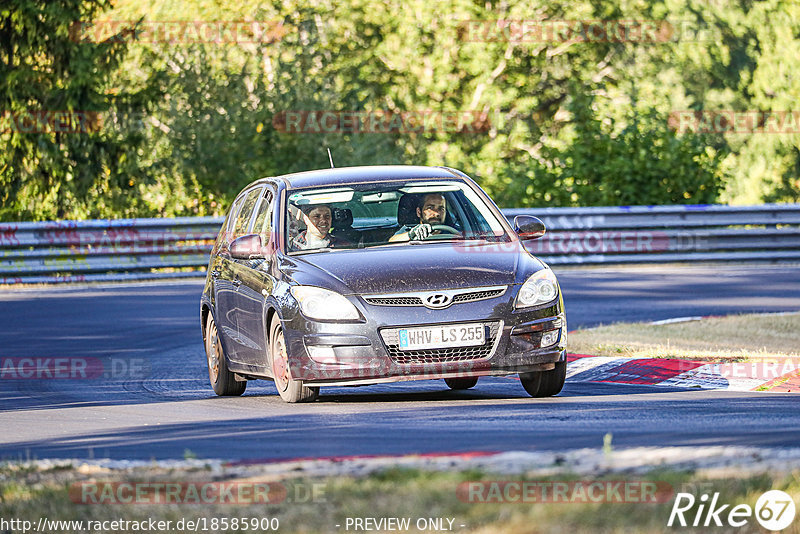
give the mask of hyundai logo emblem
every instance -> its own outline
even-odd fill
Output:
[[[434,293],[425,297],[424,301],[426,306],[430,308],[442,308],[446,307],[450,305],[452,301],[452,297],[449,295],[441,293]]]

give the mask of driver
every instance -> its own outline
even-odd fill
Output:
[[[399,229],[388,241],[393,242],[425,239],[430,235],[439,234],[440,230],[433,230],[431,226],[438,225],[443,225],[446,217],[446,201],[444,197],[441,193],[429,193],[424,195],[416,209],[416,213],[420,223],[412,227],[407,225]]]

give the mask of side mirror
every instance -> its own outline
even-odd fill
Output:
[[[264,259],[264,253],[262,249],[262,243],[260,235],[256,234],[249,234],[238,238],[233,241],[230,246],[230,254],[232,258],[237,259],[251,260],[254,259]]]
[[[542,221],[536,217],[525,215],[517,215],[514,220],[514,230],[522,240],[528,240],[537,239],[545,235],[546,231],[546,227]]]

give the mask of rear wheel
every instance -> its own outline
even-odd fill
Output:
[[[275,385],[281,398],[287,403],[312,402],[317,399],[319,392],[319,387],[310,387],[304,386],[302,381],[292,379],[284,335],[280,320],[276,317],[271,325],[270,346],[271,362]]]
[[[206,323],[205,348],[207,360],[210,382],[215,393],[219,396],[239,396],[244,393],[247,385],[246,381],[236,381],[235,376],[228,368],[227,363],[221,343],[215,322],[211,313],[209,311]]]
[[[565,383],[566,375],[566,361],[555,362],[555,368],[548,371],[525,373],[519,375],[521,383],[527,392],[533,397],[537,398],[554,396],[562,390]]]
[[[475,386],[478,381],[478,377],[468,377],[466,378],[448,378],[444,379],[446,384],[450,389],[455,390],[464,390],[469,389]]]

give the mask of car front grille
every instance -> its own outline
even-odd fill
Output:
[[[391,328],[381,329],[380,334],[390,357],[396,364],[423,364],[450,363],[490,358],[494,353],[502,326],[501,321],[483,323],[486,330],[486,338],[484,344],[478,346],[445,348],[418,350],[400,350],[398,328]]]
[[[492,298],[501,295],[506,289],[490,289],[492,290],[476,291],[468,293],[458,294],[453,297],[453,303],[470,302]]]
[[[386,306],[422,306],[422,298],[413,296],[415,297],[365,297],[365,300],[370,304]]]
[[[492,286],[494,287],[471,288],[467,289],[435,291],[377,295],[366,295],[363,297],[366,302],[373,305],[386,306],[425,306],[424,298],[434,293],[439,293],[447,295],[451,298],[451,302],[447,306],[459,303],[473,302],[497,297],[505,293],[507,286]]]

